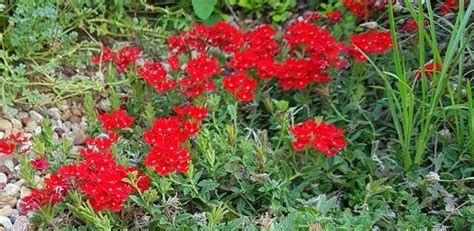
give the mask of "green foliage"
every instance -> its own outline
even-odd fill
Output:
[[[192,4],[194,12],[200,19],[205,20],[209,18],[214,10],[214,8],[217,2],[217,0],[192,0]]]

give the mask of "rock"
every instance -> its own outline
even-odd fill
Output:
[[[37,122],[33,120],[30,120],[26,125],[25,129],[24,130],[25,132],[34,133],[36,130],[38,126]]]
[[[0,184],[6,184],[8,180],[8,178],[6,174],[1,172],[0,173]]]
[[[0,216],[8,217],[11,216],[12,212],[13,214],[13,210],[10,205],[8,205],[4,206],[4,207],[0,209]]]
[[[18,216],[20,217],[16,218],[15,222],[11,229],[11,230],[18,231],[26,231],[31,230],[30,227],[29,221],[27,217],[25,216]]]
[[[9,218],[4,216],[0,216],[0,225],[7,229],[8,229],[12,228],[12,224]]]
[[[3,109],[4,116],[6,119],[10,119],[15,118],[15,117],[19,112],[19,110],[15,108],[9,107],[7,107]]]
[[[0,131],[6,132],[9,131],[11,131],[13,127],[14,126],[10,123],[11,122],[3,118],[0,118]]]
[[[7,167],[3,164],[4,165],[0,165],[0,173],[3,173],[8,176],[11,172],[8,167]]]
[[[70,119],[72,115],[71,111],[67,110],[65,110],[62,115],[61,118],[63,121],[69,121],[69,119]]]
[[[12,159],[9,158],[9,159],[4,160],[4,161],[3,165],[8,168],[8,169],[10,172],[14,172],[14,169],[15,165]]]
[[[20,192],[20,187],[17,185],[12,183],[8,183],[3,190],[6,194],[10,196],[14,196]]]
[[[11,119],[10,120],[10,121],[14,129],[16,129],[20,130],[23,126],[23,124],[21,123],[22,122],[14,118],[13,118]]]
[[[106,99],[104,99],[100,101],[98,105],[99,109],[101,109],[103,111],[109,111],[110,107],[111,109],[111,104],[110,100]]]
[[[79,124],[81,121],[80,117],[79,117],[75,115],[73,115],[72,117],[71,115],[70,121],[73,123]]]
[[[77,107],[73,107],[72,109],[71,107],[71,113],[76,116],[81,117],[82,115],[82,114],[81,110]]]
[[[23,198],[30,195],[31,193],[31,189],[28,188],[24,186],[22,186],[20,190],[20,198]]]
[[[10,220],[13,222],[15,222],[18,217],[19,217],[19,213],[17,209],[13,209],[12,214],[10,216]]]
[[[61,114],[59,108],[55,108],[55,107],[53,108],[49,108],[47,114],[54,120],[60,120],[61,118]]]
[[[73,137],[73,144],[76,145],[81,145],[85,144],[85,141],[87,137],[85,133],[82,129],[73,129],[72,133]]]
[[[25,181],[24,179],[20,179],[19,181],[15,182],[15,186],[16,185],[20,187],[22,187],[24,185]],[[19,167],[20,167],[20,165],[16,166]],[[19,170],[18,168],[17,173]]]
[[[69,105],[67,101],[63,100],[65,101],[61,101],[57,103],[57,106],[60,110],[65,111],[69,109]]]
[[[16,205],[17,199],[15,197],[5,194],[7,193],[1,192],[0,193],[0,208],[2,208],[8,205],[12,207],[14,207]]]
[[[34,121],[38,122],[36,123],[41,123],[44,118],[41,114],[37,112],[32,110],[32,111],[29,112],[30,118]]]

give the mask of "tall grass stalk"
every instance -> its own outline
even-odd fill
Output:
[[[421,69],[421,95],[415,94],[417,85],[411,83],[414,79],[412,71],[408,69],[402,54],[402,50],[398,42],[396,24],[393,7],[393,2],[389,1],[389,11],[390,29],[394,46],[393,49],[394,73],[378,71],[384,80],[389,107],[397,133],[401,148],[401,155],[405,172],[414,169],[421,164],[429,141],[439,127],[444,108],[440,101],[449,86],[450,73],[454,64],[463,65],[462,56],[457,53],[465,49],[464,37],[468,22],[474,8],[474,2],[470,2],[466,10],[460,10],[457,15],[455,24],[453,25],[447,48],[442,57],[439,49],[433,11],[430,2],[426,1],[427,17],[423,12],[423,4],[418,1],[416,10],[410,1],[405,0],[405,4],[419,26],[417,50],[418,54],[418,65]],[[426,62],[427,48],[431,48],[428,53],[432,55],[435,62],[442,62],[440,73],[432,73],[432,79],[427,80],[424,66]],[[458,127],[461,123],[460,113],[454,117]],[[429,20],[428,31],[424,26],[426,16]],[[460,0],[460,5],[464,6],[464,0]]]

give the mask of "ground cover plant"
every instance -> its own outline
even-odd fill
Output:
[[[139,229],[228,230],[363,230],[371,229],[471,230],[474,219],[473,165],[474,161],[473,44],[473,1],[369,1],[351,0],[315,1],[168,1],[166,2],[126,1],[96,4],[86,1],[7,2],[2,4],[2,110],[0,156],[9,173],[3,173],[1,211],[16,210],[0,217],[0,224],[7,229],[23,225],[34,229],[85,230]],[[64,102],[72,102],[73,108],[62,109]],[[5,198],[16,197],[12,204]]]

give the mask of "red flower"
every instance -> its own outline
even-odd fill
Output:
[[[388,52],[392,47],[392,40],[390,32],[380,31],[371,31],[351,36],[350,40],[351,40],[352,44],[350,49],[349,47],[349,52],[357,61],[364,62],[366,61],[365,57],[354,47],[357,47],[363,52],[368,55],[375,54],[382,54]]]
[[[281,68],[279,76],[279,84],[284,90],[297,89],[302,89],[306,88],[309,84],[314,83],[326,83],[330,81],[329,76],[324,72],[327,67],[327,63],[323,60],[315,57],[310,60],[304,59],[288,58]]]
[[[329,21],[334,22],[332,23],[339,22],[341,20],[343,15],[342,15],[341,11],[337,10],[333,11],[329,13],[327,13],[327,17]]]
[[[196,97],[202,94],[206,91],[212,91],[215,89],[215,85],[210,78],[220,73],[221,69],[218,64],[216,57],[209,57],[206,55],[202,55],[198,57],[187,62],[187,66],[186,70],[187,76],[183,76],[178,83],[182,90],[182,95],[187,96]]]
[[[401,31],[406,33],[410,33],[418,30],[418,25],[416,21],[414,19],[410,18],[405,22],[401,28]]]
[[[427,77],[431,77],[433,73],[438,72],[440,72],[442,68],[442,62],[438,61],[439,62],[432,61],[424,65],[424,67],[425,73]],[[422,72],[421,68],[417,70],[416,71],[416,76],[419,77],[420,77]]]
[[[109,47],[103,47],[103,48],[100,55],[95,55],[91,57],[91,61],[92,63],[98,65],[96,64],[104,63],[108,62],[112,60],[112,54],[113,54]]]
[[[0,154],[9,155],[13,153],[15,149],[15,144],[7,140],[1,139],[0,142]]]
[[[117,110],[110,113],[105,113],[98,116],[99,121],[101,122],[103,127],[105,131],[110,131],[121,128],[129,128],[133,123],[133,117],[129,116],[124,109],[117,109]]]
[[[117,52],[113,53],[112,54],[112,59],[117,66],[118,71],[124,71],[127,67],[130,64],[135,63],[135,62],[140,54],[142,52],[140,48],[135,47],[125,46]]]
[[[256,80],[248,76],[244,73],[238,73],[223,78],[222,82],[225,89],[233,94],[239,101],[244,102],[248,102],[253,100],[253,94],[257,84]]]
[[[235,27],[230,25],[227,23],[218,21],[215,25],[208,28],[208,35],[209,39],[208,41],[210,45],[216,47],[220,48],[223,52],[234,52],[238,50],[242,47],[244,41],[243,37],[240,33]]]
[[[450,13],[459,9],[459,0],[445,0],[444,2],[439,5],[438,10],[441,15],[445,15]]]
[[[2,139],[0,139],[0,155],[9,155],[13,154],[16,150],[21,154],[23,154],[27,152],[30,148],[30,146],[26,145],[29,140],[30,139],[22,134],[24,133],[16,132],[18,133],[13,133],[9,135],[8,135]]]
[[[388,0],[344,0],[343,2],[343,6],[347,7],[351,13],[355,15],[360,19],[369,19],[375,11],[379,11],[384,9],[388,2]]]
[[[156,172],[161,175],[165,176],[175,171],[182,173],[187,172],[190,160],[190,157],[188,153],[185,149],[178,146],[174,149],[169,151],[156,147],[150,151],[145,159],[144,163],[146,166],[153,167]]]
[[[168,90],[173,89],[176,87],[176,83],[172,80],[168,78],[167,77],[167,73],[164,69],[161,63],[156,62],[152,63],[150,62],[144,64],[140,67],[137,67],[137,73],[148,83],[152,86],[154,87],[157,92],[164,92]]]
[[[177,55],[173,55],[169,57],[167,61],[169,65],[171,70],[177,72],[175,71],[179,71],[181,69],[181,65],[179,61],[179,56]]]
[[[318,12],[308,12],[304,14],[304,19],[309,22],[313,22],[317,21],[321,18],[321,14]]]
[[[208,109],[204,107],[200,107],[192,105],[188,105],[184,106],[175,106],[173,109],[176,114],[183,119],[191,118],[193,121],[197,122],[201,122],[207,117]]]
[[[120,135],[115,133],[110,133],[107,135],[101,136],[93,138],[87,138],[86,140],[86,144],[90,146],[92,147],[90,148],[96,148],[99,150],[109,150],[112,145],[113,144],[119,139]]]
[[[317,151],[322,153],[328,156],[334,156],[347,145],[347,143],[343,135],[344,131],[335,127],[334,125],[328,124],[324,122],[317,123],[315,120],[310,120],[291,127],[290,132],[295,136],[296,140],[292,142],[293,148],[298,152],[303,150],[310,146]]]
[[[48,167],[48,163],[47,159],[43,156],[42,157],[38,157],[40,158],[30,160],[31,165],[37,170],[40,171],[46,170]]]

